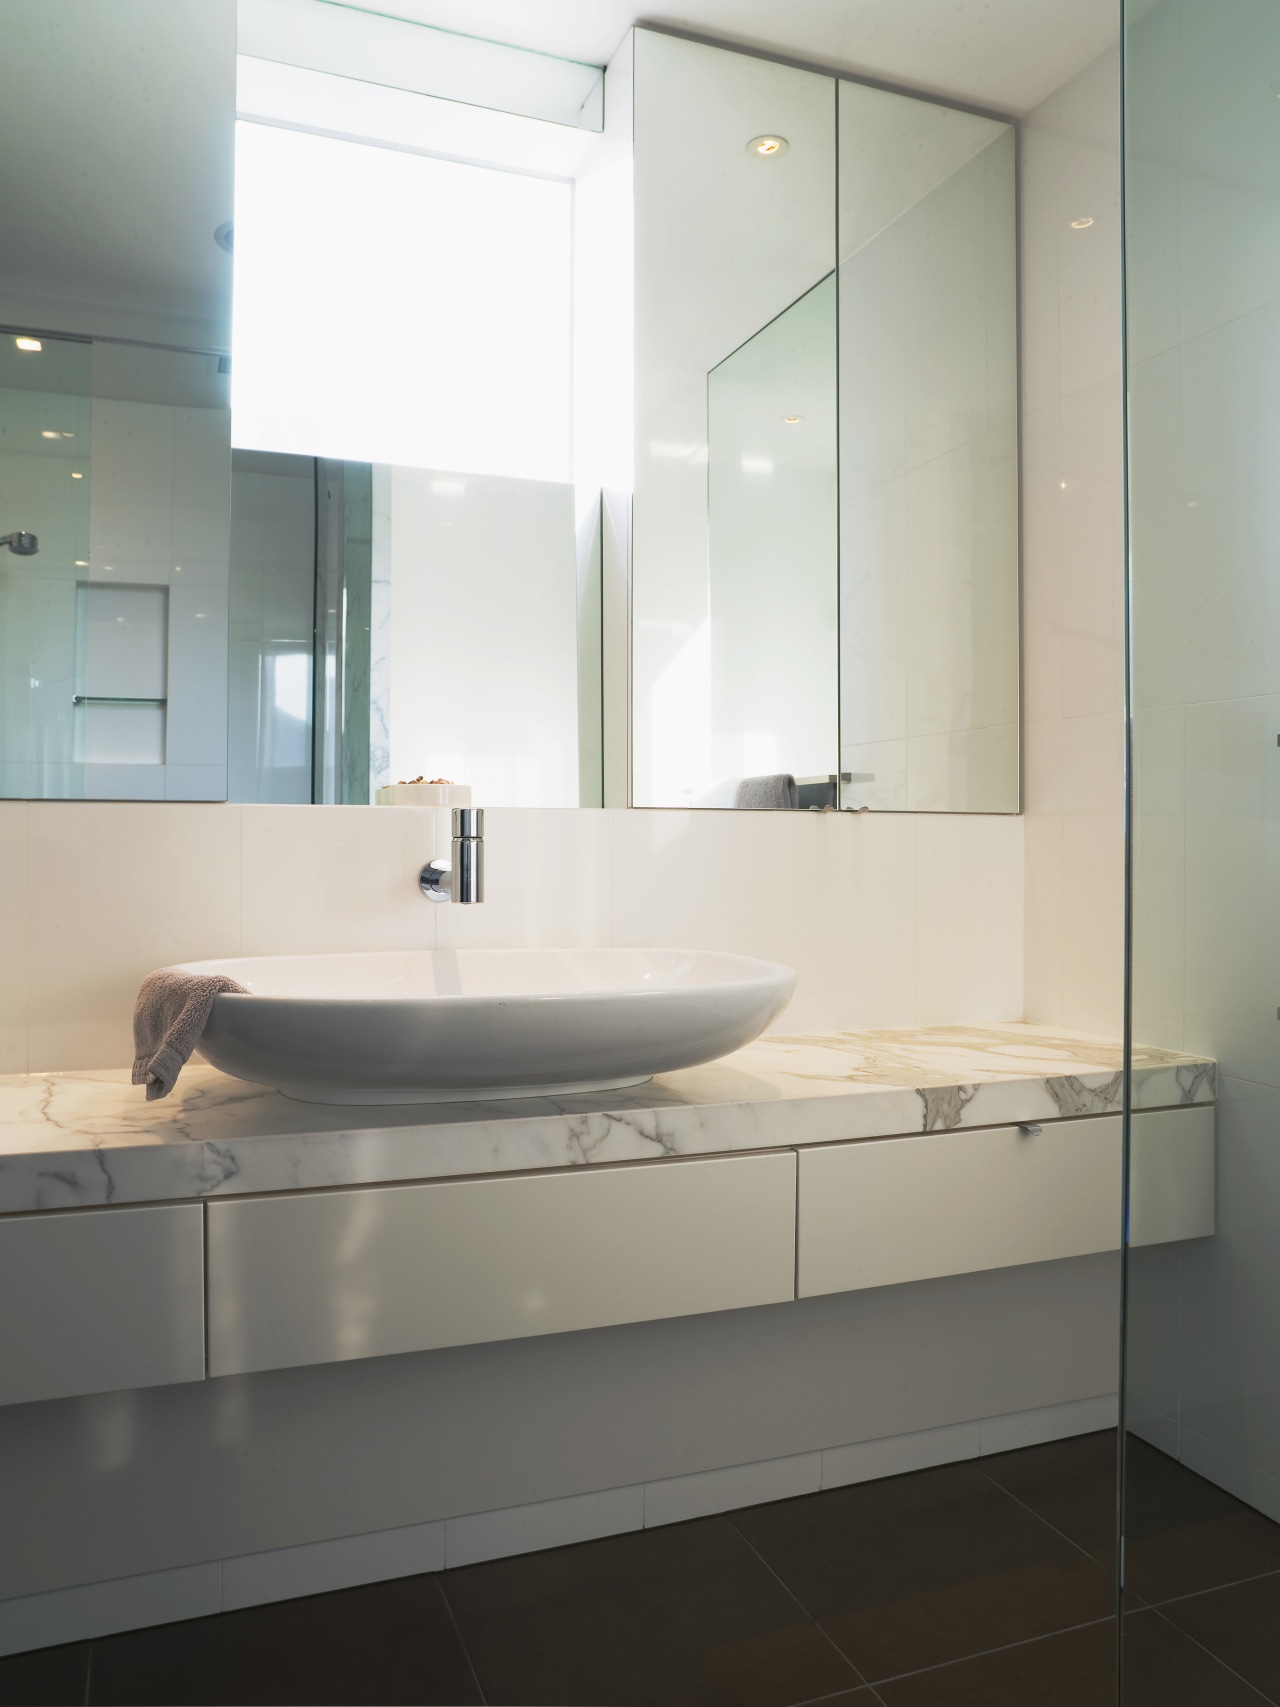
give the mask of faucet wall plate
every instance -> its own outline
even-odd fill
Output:
[[[452,899],[451,862],[447,860],[435,860],[423,866],[419,874],[419,887],[423,895],[434,902],[446,902]]]

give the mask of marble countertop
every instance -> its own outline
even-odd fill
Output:
[[[1013,1023],[793,1036],[772,1035],[707,1066],[663,1075],[628,1090],[572,1096],[382,1108],[304,1104],[193,1062],[169,1098],[148,1104],[123,1069],[0,1077],[0,1213],[150,1202],[544,1169],[754,1150],[1117,1112],[1122,1104],[1120,1044],[1076,1033]],[[1205,1058],[1146,1048],[1136,1051],[1134,1106],[1152,1108],[1214,1101],[1215,1065]]]

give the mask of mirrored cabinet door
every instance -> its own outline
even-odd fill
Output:
[[[840,588],[840,803],[888,810],[1010,812],[1018,810],[1018,522],[1015,132],[1010,124],[844,80],[839,84]]]
[[[635,36],[635,344],[636,386],[633,605],[632,799],[635,806],[788,805],[796,789],[783,774],[832,774],[837,760],[836,358],[834,312],[836,149],[836,86],[825,76],[641,29]]]
[[[994,812],[1019,810],[1019,682],[1016,193],[1014,126],[1002,120],[640,29],[635,46],[636,443],[633,561],[633,804],[640,806]]]

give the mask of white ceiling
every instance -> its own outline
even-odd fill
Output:
[[[213,242],[213,229],[231,215],[235,0],[0,0],[5,42],[0,71],[0,320],[184,342],[225,343],[231,261]],[[633,21],[651,21],[969,101],[1004,112],[1025,112],[1115,40],[1118,0],[679,0],[646,14],[635,0],[371,0],[376,9],[467,33],[598,63],[608,62]]]
[[[681,0],[646,11],[632,0],[375,0],[375,6],[398,16],[499,41],[605,64],[633,22],[653,22],[971,102],[1012,114],[1025,113],[1118,38],[1120,0]]]

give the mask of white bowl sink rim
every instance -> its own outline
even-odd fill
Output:
[[[439,948],[424,950],[361,951],[229,958],[181,963],[170,970],[206,975],[223,974],[245,985],[247,998],[301,1002],[390,1002],[510,1000],[543,1001],[658,995],[671,990],[728,984],[775,983],[780,977],[794,981],[794,970],[777,963],[721,951],[612,948],[568,949]],[[219,1000],[241,1002],[246,998],[229,992]]]
[[[461,948],[227,958],[183,963],[172,970],[231,976],[247,991],[218,995],[197,1051],[217,1068],[301,1100],[360,1103],[407,1103],[547,1095],[634,1085],[654,1075],[715,1060],[751,1041],[784,1009],[796,984],[793,969],[773,962],[715,951],[667,949],[483,949]]]

